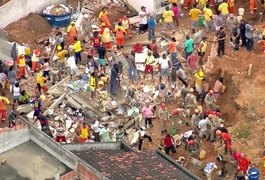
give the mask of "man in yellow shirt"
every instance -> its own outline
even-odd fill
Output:
[[[203,8],[205,23],[204,23],[206,30],[206,32],[209,32],[209,30],[212,31],[214,31],[215,27],[214,29],[213,18],[213,12],[210,8],[210,6],[208,3],[204,9]]]
[[[225,2],[221,3],[218,7],[218,9],[221,13],[222,23],[224,26],[226,23],[227,18],[229,13],[228,8],[228,4]]]
[[[73,44],[75,55],[76,64],[81,63],[81,53],[82,49],[81,42],[76,36],[74,39],[74,44]]]
[[[61,48],[63,47],[59,45],[57,47],[57,53],[56,55],[58,59],[58,68],[59,72],[58,75],[59,80],[61,80],[61,76],[63,70],[64,72],[66,68],[65,63],[66,63],[65,59],[65,55],[66,55],[68,51]]]
[[[198,9],[196,4],[194,4],[192,9],[190,10],[189,15],[190,17],[191,15],[192,25],[192,30],[194,34],[197,30],[196,30],[198,26],[198,23],[200,14],[202,14],[201,10]]]
[[[170,31],[171,29],[172,34],[175,33],[175,29],[173,19],[174,15],[173,11],[169,9],[169,6],[168,6],[164,9],[166,10],[163,14],[162,16],[164,20],[163,26],[162,29],[162,33],[166,33],[166,30],[169,25],[170,27]]]

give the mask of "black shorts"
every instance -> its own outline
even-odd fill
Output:
[[[148,24],[140,24],[140,29],[141,31],[145,31],[148,30]]]
[[[199,52],[198,50],[198,55],[202,57],[205,55],[205,52]]]
[[[34,111],[33,117],[38,117],[40,113],[40,111]]]

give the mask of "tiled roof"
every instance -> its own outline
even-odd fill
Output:
[[[141,180],[145,179],[152,180],[190,180],[195,179],[188,174],[159,155],[154,151],[146,151],[141,153],[132,151],[130,152],[126,152],[122,150],[99,150],[73,151],[73,153],[100,172],[104,176],[112,180]]]

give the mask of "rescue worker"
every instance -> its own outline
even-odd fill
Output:
[[[5,93],[3,92],[2,91],[2,96],[0,96],[0,123],[5,121],[7,116],[7,105],[11,104],[10,103],[9,99],[5,97]]]
[[[166,127],[166,121],[168,120],[169,116],[167,110],[166,104],[164,102],[163,104],[162,102],[161,107],[158,111],[158,116],[157,114],[159,121],[159,122],[161,125],[161,133],[162,135],[167,128]]]
[[[63,47],[59,45],[57,47],[57,53],[56,55],[58,59],[57,63],[59,72],[58,73],[59,82],[61,80],[61,76],[62,72],[66,70],[66,62],[65,57],[66,59],[65,55],[66,55],[68,51],[61,48]]]
[[[74,39],[77,35],[77,30],[75,24],[75,23],[73,20],[68,27],[67,29],[68,37],[68,44],[71,45],[74,43]]]
[[[205,55],[205,53],[207,46],[207,40],[206,42],[207,38],[205,37],[203,37],[203,38],[199,45],[197,50],[199,58],[199,65],[201,65],[204,63],[202,61]]]
[[[46,95],[48,91],[48,87],[45,85],[45,81],[49,78],[44,77],[43,75],[43,71],[41,71],[37,74],[36,79],[37,85],[39,88],[40,89],[41,89]]]
[[[32,72],[36,72],[38,70],[39,66],[39,62],[40,50],[37,49],[33,51],[33,55],[31,59],[32,63],[32,67],[31,70]]]
[[[210,90],[206,95],[204,100],[207,106],[207,108],[212,109],[210,110],[215,110],[216,108],[214,94],[213,90]]]
[[[131,37],[132,33],[130,29],[130,23],[129,19],[125,14],[120,20],[122,26],[125,30],[126,31],[126,35],[129,37]]]
[[[18,56],[16,62],[18,67],[17,78],[19,79],[25,77],[26,73],[26,61],[25,56],[24,54],[20,54],[22,55]]]
[[[247,157],[246,157],[244,153],[241,153],[241,154],[237,161],[237,170],[238,172],[241,171],[245,174],[246,174],[249,167],[251,163]]]
[[[104,45],[104,46],[107,50],[111,50],[112,49],[111,36],[111,31],[105,23],[102,23],[101,25],[101,29],[99,33],[101,35],[101,39]]]
[[[225,153],[226,155],[229,150],[230,155],[232,155],[231,142],[231,138],[229,134],[224,132],[222,132],[219,130],[216,131],[216,135],[217,135],[219,136],[221,140],[221,145],[223,140],[225,144]]]
[[[118,24],[115,29],[116,37],[116,45],[118,49],[124,48],[123,47],[125,43],[125,36],[126,32],[124,28],[123,27],[121,22],[118,22]]]
[[[103,7],[100,13],[99,14],[99,18],[103,24],[104,23],[105,23],[107,27],[111,30],[113,29],[111,24],[109,20],[109,14],[106,7]]]

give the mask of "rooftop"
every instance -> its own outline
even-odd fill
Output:
[[[1,154],[0,158],[6,160],[6,165],[1,166],[0,170],[1,178],[6,180],[19,179],[23,180],[36,179],[49,179],[54,178],[57,173],[63,174],[71,170],[44,150],[38,145],[31,141],[27,141],[27,142],[13,148]]]
[[[175,179],[179,180],[196,179],[195,177],[191,175],[184,170],[175,164],[177,163],[172,163],[163,157],[156,151],[147,151],[139,153],[140,152],[129,151],[129,152],[122,149],[116,150],[103,150],[87,149],[89,150],[77,151],[72,151],[74,154],[87,163],[92,166],[104,176],[110,179],[115,180],[119,179],[120,180],[127,179],[125,180],[148,179],[162,179],[160,180],[169,179],[173,180]]]

